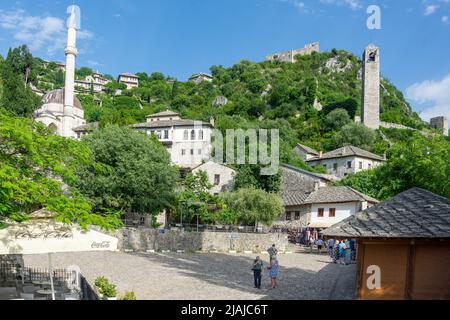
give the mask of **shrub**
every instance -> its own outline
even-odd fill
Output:
[[[129,292],[128,291],[119,299],[122,300],[137,300],[135,293],[133,291]]]
[[[117,294],[116,285],[111,284],[107,278],[103,277],[98,277],[95,281],[95,286],[99,288],[99,292],[103,297],[108,298],[112,298],[117,296]]]

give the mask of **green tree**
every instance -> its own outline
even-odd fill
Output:
[[[203,223],[208,223],[214,220],[213,212],[217,209],[217,198],[211,194],[212,185],[210,184],[207,172],[201,171],[195,174],[188,173],[182,184],[183,191],[178,195],[179,209],[177,219],[180,214],[183,214],[183,221],[194,222],[197,218]]]
[[[14,118],[7,116],[4,112],[0,112],[0,216],[20,222],[26,220],[29,214],[37,210],[44,208],[55,213],[58,220],[67,223],[77,222],[83,227],[92,224],[96,224],[108,229],[120,226],[119,216],[114,212],[101,212],[93,214],[90,202],[75,187],[78,178],[75,173],[80,165],[89,166],[94,166],[92,154],[87,146],[82,143],[53,135],[49,129],[42,125],[25,118]]]
[[[236,216],[239,222],[252,225],[254,224],[256,229],[258,223],[263,223],[267,225],[271,225],[275,219],[279,217],[284,212],[284,208],[282,200],[278,195],[272,193],[268,193],[262,190],[254,189],[240,189],[240,190],[223,194],[222,196],[226,205]]]
[[[78,171],[79,181],[78,186],[82,193],[92,201],[95,211],[100,211],[106,208],[123,211],[129,213],[150,214],[155,215],[172,206],[175,200],[175,188],[178,175],[178,170],[170,164],[170,158],[168,153],[162,145],[155,139],[127,127],[109,126],[101,130],[97,130],[83,139],[92,151],[95,161],[102,166],[96,168],[86,167]]]
[[[344,109],[335,109],[327,115],[325,121],[326,129],[337,130],[338,130],[351,122],[350,116],[349,116],[348,112]]]
[[[411,188],[415,187],[419,187],[449,198],[450,198],[450,182],[448,178],[450,174],[450,165],[448,159],[450,159],[450,145],[446,139],[440,136],[425,137],[420,133],[416,132],[405,141],[396,143],[387,153],[389,159],[386,164],[371,171],[358,173],[350,176],[342,181],[341,184],[350,186],[358,190],[381,200],[385,200]]]
[[[376,137],[376,133],[372,130],[363,125],[354,123],[349,123],[351,124],[346,125],[339,130],[333,138],[334,148],[338,148],[342,147],[346,145],[352,145],[369,151],[373,150]]]

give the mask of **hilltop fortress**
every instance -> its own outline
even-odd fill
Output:
[[[313,53],[314,52],[320,53],[320,47],[318,42],[313,43],[305,45],[305,47],[300,49],[291,50],[279,53],[269,55],[266,57],[266,61],[277,61],[294,63],[296,60],[296,56],[301,55],[309,55]]]

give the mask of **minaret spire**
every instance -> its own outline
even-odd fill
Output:
[[[66,69],[65,86],[64,105],[63,130],[63,136],[68,137],[72,137],[74,134],[70,125],[73,121],[74,115],[74,102],[75,96],[74,92],[75,86],[75,62],[78,52],[76,48],[76,39],[77,31],[80,27],[80,11],[79,7],[75,5],[70,5],[67,10],[69,17],[67,21],[68,35],[67,42],[67,46],[65,50],[66,60]]]

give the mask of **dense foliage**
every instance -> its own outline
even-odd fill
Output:
[[[269,193],[259,189],[249,189],[243,188],[233,192],[224,193],[222,197],[227,207],[234,215],[238,221],[247,225],[253,225],[257,226],[259,222],[267,225],[271,225],[275,219],[279,217],[284,212],[284,208],[282,200],[277,194]]]
[[[450,145],[447,139],[441,136],[436,136],[426,137],[417,132],[412,133],[406,132],[407,136],[404,141],[395,143],[389,150],[387,155],[389,159],[386,164],[370,171],[363,172],[350,176],[341,182],[342,185],[350,186],[360,191],[379,199],[383,200],[394,196],[413,187],[420,187],[443,196],[450,198],[450,181],[448,178],[450,175]]]
[[[4,112],[0,112],[0,217],[5,217],[17,221],[27,220],[27,215],[42,208],[55,212],[58,220],[68,223],[77,222],[84,227],[90,224],[96,224],[106,228],[116,227],[120,224],[117,215],[93,214],[91,203],[74,186],[77,182],[76,172],[80,165],[93,166],[94,160],[89,149],[85,144],[53,135],[47,128],[28,119],[8,116]]]
[[[170,164],[170,156],[163,146],[156,140],[150,139],[146,135],[126,127],[108,126],[102,130],[98,130],[87,136],[83,140],[90,149],[97,164],[97,167],[87,166],[78,171],[78,187],[84,195],[88,197],[94,205],[94,211],[111,210],[118,210],[128,213],[150,214],[157,215],[166,208],[171,207],[175,199],[175,188],[178,177],[178,170]]]

